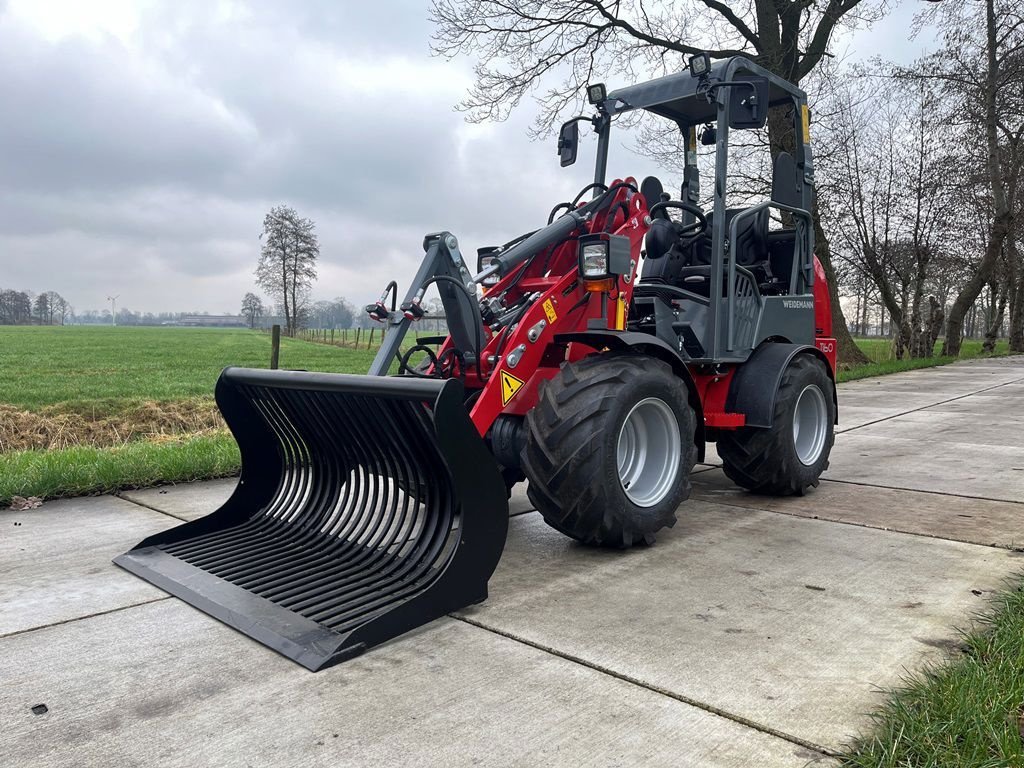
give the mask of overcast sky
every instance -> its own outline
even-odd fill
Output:
[[[120,294],[119,305],[137,311],[237,312],[243,293],[252,289],[263,214],[283,202],[316,221],[322,247],[316,299],[341,295],[358,305],[372,299],[388,279],[397,277],[403,289],[421,257],[422,234],[443,228],[458,234],[467,254],[542,224],[553,204],[572,196],[592,172],[592,142],[571,169],[559,169],[553,142],[532,142],[525,133],[533,118],[532,105],[524,104],[507,123],[471,126],[453,109],[471,81],[471,60],[450,62],[430,56],[427,2],[299,0],[288,3],[201,0],[0,0],[0,288],[59,291],[79,310],[104,308],[109,294]],[[833,49],[910,60],[928,41],[906,42],[915,2],[906,0],[875,28],[835,42]],[[626,150],[613,152],[610,174],[641,176],[655,168]]]

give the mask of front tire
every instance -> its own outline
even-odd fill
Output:
[[[605,353],[574,363],[564,363],[556,376],[541,385],[538,403],[526,417],[527,439],[522,455],[524,471],[529,481],[528,496],[550,526],[585,544],[622,548],[640,543],[653,544],[657,531],[675,524],[677,506],[690,495],[690,473],[696,460],[694,411],[688,403],[686,385],[665,362],[639,355]]]
[[[827,469],[834,438],[835,412],[834,385],[823,363],[811,354],[799,354],[792,360],[783,375],[775,400],[772,425],[769,429],[749,427],[721,434],[716,446],[726,475],[737,484],[753,492],[769,495],[803,495],[809,487],[818,487],[821,474]]]

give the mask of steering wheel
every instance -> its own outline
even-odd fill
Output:
[[[658,218],[657,214],[669,208],[682,210],[694,215],[696,221],[686,224],[672,222],[677,237],[681,240],[694,240],[702,235],[707,231],[708,223],[704,212],[698,207],[685,202],[668,200],[657,203],[648,210],[652,219]],[[667,213],[663,216],[667,218]]]

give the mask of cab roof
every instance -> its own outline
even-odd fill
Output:
[[[699,79],[694,77],[686,70],[646,82],[618,89],[609,93],[603,104],[606,112],[611,115],[642,109],[688,125],[694,125],[715,121],[717,114],[717,106],[703,98],[696,98]],[[760,77],[767,79],[769,84],[769,106],[806,100],[806,94],[799,88],[756,64],[743,55],[713,62],[710,72],[711,83]]]

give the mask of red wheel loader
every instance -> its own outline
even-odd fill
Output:
[[[367,311],[388,328],[368,376],[227,368],[217,384],[216,400],[241,449],[242,471],[237,489],[220,510],[147,539],[114,562],[313,670],[345,660],[417,626],[483,599],[506,540],[509,489],[523,480],[539,513],[555,529],[586,544],[613,547],[652,543],[690,493],[690,471],[712,441],[729,477],[744,488],[766,494],[801,494],[817,483],[828,462],[837,414],[828,290],[813,251],[813,168],[805,93],[741,56],[714,63],[701,54],[683,72],[608,93],[602,84],[587,87],[594,115],[570,120],[559,132],[561,165],[576,160],[579,123],[590,122],[597,135],[596,177],[574,200],[555,205],[546,225],[499,247],[481,248],[472,272],[455,236],[445,231],[424,238],[425,257],[401,305],[394,282]],[[640,109],[677,125],[686,146],[680,196],[674,199],[657,178],[605,180],[611,129],[616,117]],[[792,121],[794,150],[775,156],[770,199],[745,207],[727,207],[730,132],[764,127],[770,107]],[[440,292],[450,335],[402,344],[423,313],[422,299],[432,285]],[[711,210],[700,207],[697,133],[715,157]]]

